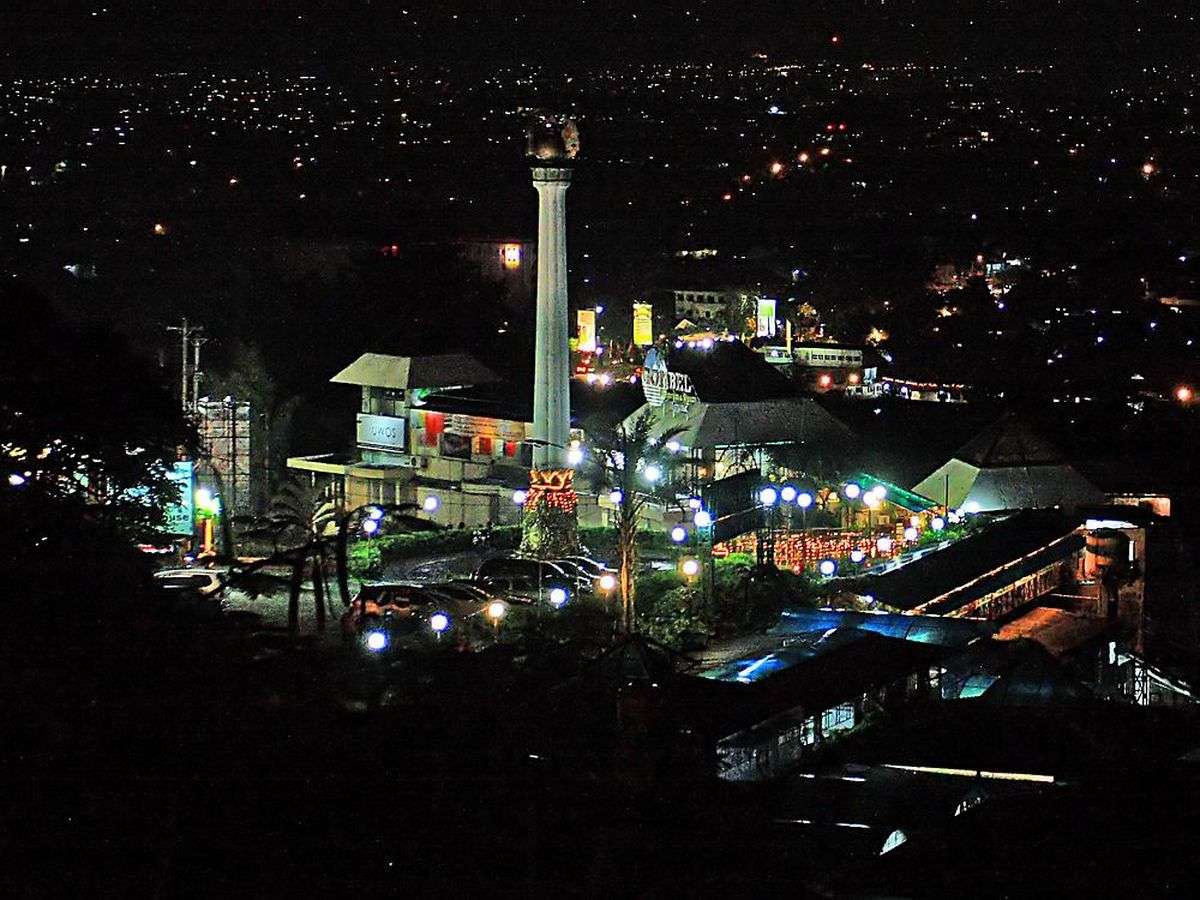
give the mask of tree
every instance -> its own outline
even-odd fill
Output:
[[[298,631],[300,594],[306,574],[310,575],[314,593],[314,608],[318,630],[324,630],[326,621],[325,589],[325,574],[328,555],[328,538],[337,531],[337,509],[331,501],[322,497],[306,482],[293,480],[283,485],[273,498],[268,513],[243,533],[250,536],[271,538],[275,550],[270,559],[290,564],[288,619],[289,632]],[[234,580],[248,572],[235,573]]]
[[[617,548],[619,563],[618,580],[622,604],[621,621],[625,632],[632,632],[636,624],[636,580],[638,557],[637,536],[642,514],[654,491],[655,486],[665,480],[669,466],[669,454],[665,453],[665,444],[673,435],[663,435],[657,440],[651,438],[653,415],[647,412],[638,417],[629,427],[622,423],[612,426],[590,427],[586,429],[594,458],[617,502]],[[646,476],[656,466],[661,477],[651,479]]]
[[[92,593],[118,559],[138,560],[134,544],[161,541],[168,508],[179,499],[179,487],[169,476],[181,449],[194,451],[197,441],[160,369],[134,352],[122,337],[105,325],[75,328],[55,317],[47,300],[19,286],[3,285],[0,294],[7,321],[0,333],[0,490],[6,514],[0,518],[0,563],[8,577],[23,571],[42,577],[55,571],[54,588],[66,589],[67,579],[86,572],[84,592]],[[67,555],[78,562],[69,568],[62,565]]]

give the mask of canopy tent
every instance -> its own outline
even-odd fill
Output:
[[[952,458],[913,487],[914,492],[946,503],[949,507],[980,511],[1059,507],[1071,510],[1082,505],[1103,503],[1104,494],[1073,468],[1057,450],[1032,432],[1026,425],[1010,415],[1005,417],[958,450]]]

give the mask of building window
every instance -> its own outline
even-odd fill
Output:
[[[477,446],[475,451],[476,455],[489,456],[493,455],[493,439],[488,436],[480,436],[477,440]]]
[[[851,729],[854,725],[854,708],[852,704],[844,704],[825,711],[822,715],[821,720],[822,733],[826,735],[836,731]]]

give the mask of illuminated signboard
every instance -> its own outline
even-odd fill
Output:
[[[634,344],[638,346],[648,346],[653,344],[652,304],[636,303],[633,306],[633,334]]]
[[[757,303],[757,321],[756,336],[774,337],[776,333],[776,302],[775,298],[759,297]]]
[[[521,248],[519,244],[507,244],[502,247],[501,252],[502,263],[505,269],[515,269],[519,267],[521,262]]]
[[[405,418],[366,414],[357,414],[357,443],[362,446],[401,450],[405,448],[405,430],[406,422]]]
[[[187,460],[175,462],[172,469],[167,473],[168,480],[178,488],[179,494],[176,500],[166,507],[166,521],[163,529],[164,533],[174,535],[189,535],[193,534],[194,508],[194,461]]]
[[[594,352],[596,348],[596,314],[595,309],[579,309],[577,313],[577,319],[578,337],[577,350],[581,352]]]
[[[647,403],[653,406],[662,406],[667,404],[688,405],[697,399],[694,387],[689,376],[683,373],[668,371],[665,357],[654,348],[647,353],[642,375],[643,392]]]

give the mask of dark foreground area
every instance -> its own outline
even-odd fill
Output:
[[[110,611],[102,623],[63,609],[60,615],[18,618],[4,633],[0,666],[5,726],[2,803],[6,896],[121,896],[358,895],[379,891],[652,895],[733,891],[746,895],[785,890],[791,895],[1022,896],[1041,893],[1194,896],[1196,878],[1197,782],[1190,768],[1151,766],[1148,761],[1174,753],[1179,736],[1109,753],[1109,776],[1083,777],[1047,793],[1002,795],[960,821],[881,858],[876,846],[856,848],[853,831],[813,834],[777,820],[778,785],[736,786],[708,778],[701,761],[667,749],[659,734],[619,721],[617,695],[584,691],[595,708],[561,715],[561,685],[576,664],[555,653],[518,659],[502,652],[432,654],[391,668],[240,620],[191,625],[130,610]],[[1069,741],[1045,752],[1061,755],[1062,771],[1074,771]],[[1161,728],[1192,727],[1190,722],[1164,717]],[[871,741],[841,751],[872,755]]]

